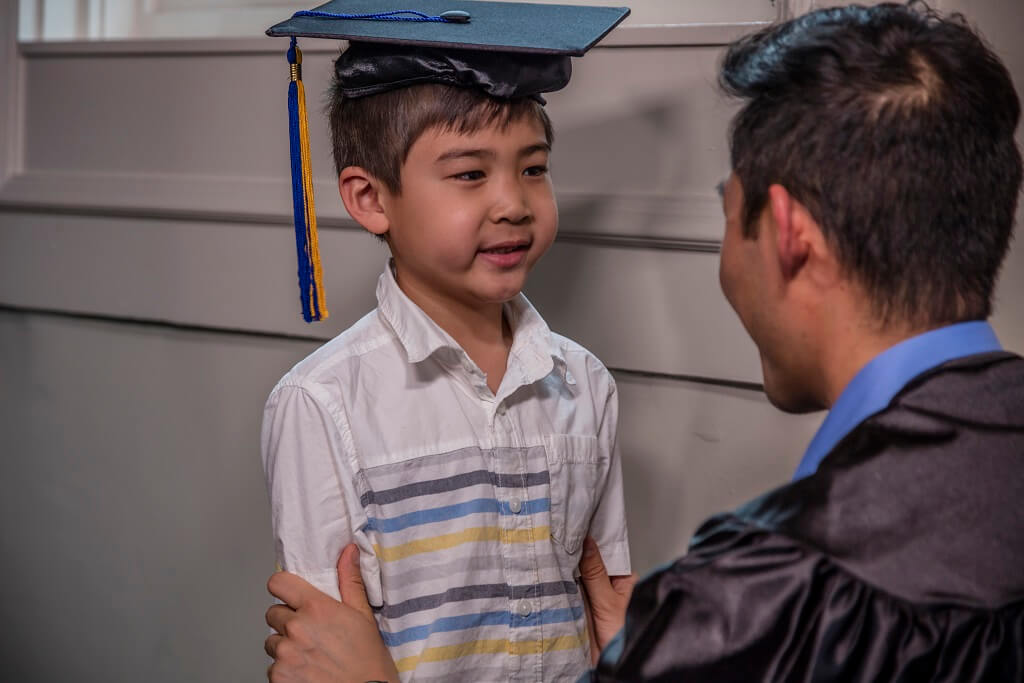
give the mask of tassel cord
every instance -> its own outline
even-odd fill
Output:
[[[300,130],[300,142],[302,158],[302,180],[305,200],[306,228],[306,242],[313,286],[310,291],[310,306],[314,318],[320,320],[327,317],[322,283],[323,277],[319,249],[313,188],[308,122],[305,104],[305,96],[303,83],[300,79],[297,83]]]
[[[302,17],[309,17],[333,19],[358,20],[389,21],[422,22],[429,22],[446,23],[446,19],[440,16],[433,16],[412,10],[398,10],[390,12],[365,14],[348,14],[336,13],[314,10],[301,10],[293,14],[293,18]]]
[[[303,319],[307,322],[324,319],[328,316],[324,298],[314,202],[308,125],[306,112],[304,87],[301,78],[301,52],[298,48],[296,39],[292,38],[288,54],[291,72],[288,93],[289,136],[293,207],[295,226],[297,265]]]

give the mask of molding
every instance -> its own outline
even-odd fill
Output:
[[[665,25],[633,25],[620,27],[611,32],[595,49],[608,48],[671,47],[724,46],[742,36],[766,26],[771,22],[754,21],[752,22],[704,23]]]
[[[693,238],[665,238],[645,236],[635,236],[606,233],[594,233],[559,231],[556,238],[556,242],[571,243],[578,243],[594,246],[631,249],[643,249],[657,251],[679,251],[693,253],[703,253],[716,254],[721,251],[721,240],[716,240]]]
[[[23,59],[18,50],[17,37],[18,25],[18,3],[12,1],[0,2],[0,85],[0,166],[0,186],[23,169],[23,149],[21,133],[25,98],[24,93],[24,72]]]
[[[823,2],[820,0],[778,0],[779,20],[784,21],[804,14],[812,10],[831,4],[842,4],[837,0],[830,2]]]
[[[76,41],[39,41],[25,42],[20,45],[21,53],[32,58],[45,58],[49,56],[102,55],[143,55],[272,54],[283,53],[286,41],[264,37],[243,38],[152,39]],[[640,25],[621,26],[613,30],[595,49],[668,47],[722,46],[745,34],[767,25],[769,22],[756,21],[750,22]],[[303,52],[309,54],[337,54],[341,41],[308,40],[302,46]]]
[[[290,187],[285,179],[205,177],[186,175],[134,174],[86,172],[32,171],[13,175],[0,187],[0,214],[17,212],[103,216],[192,221],[292,225]],[[668,194],[613,194],[564,189],[557,191],[563,225],[587,225],[591,230],[565,230],[559,234],[559,241],[609,247],[713,253],[719,252],[722,217],[719,198],[712,193]],[[318,223],[322,228],[359,229],[339,202],[322,201],[318,207]],[[316,182],[315,193],[321,197],[331,197],[335,191],[334,182]],[[641,225],[644,233],[630,231]]]
[[[308,334],[297,334],[285,332],[178,322],[174,321],[97,313],[18,305],[0,302],[0,313],[41,316],[71,320],[97,322],[119,325],[130,325],[191,333],[228,335],[241,337],[310,343],[319,345],[332,338],[332,333],[325,331]],[[638,369],[606,366],[610,372],[623,378],[638,379],[642,381],[664,381],[681,382],[731,388],[763,393],[764,389],[762,383],[700,375],[669,373]]]
[[[105,55],[120,56],[186,55],[281,54],[288,48],[285,41],[264,36],[249,38],[229,38],[151,39],[75,41],[40,41],[24,42],[20,44],[21,53],[30,58],[81,56],[101,56]],[[302,45],[303,53],[331,53],[339,51],[336,46],[320,45],[331,41],[310,41],[310,45]]]
[[[172,217],[199,220],[277,222],[291,221],[290,185],[286,179],[211,177],[148,173],[117,173],[94,171],[48,171],[28,171],[10,177],[0,189],[0,211],[33,211],[147,217]],[[343,210],[319,208],[318,215],[328,220],[347,217]],[[316,183],[315,192],[320,196],[336,191],[333,183]]]

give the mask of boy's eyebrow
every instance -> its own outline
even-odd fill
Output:
[[[715,188],[720,198],[724,199],[725,192],[727,181],[728,180],[724,179],[719,181]]]
[[[451,160],[469,157],[474,158],[492,157],[496,156],[495,152],[491,150],[480,148],[456,148],[448,151],[440,155],[435,161],[435,163],[440,163]]]
[[[545,152],[550,153],[551,149],[551,145],[546,142],[542,142],[523,148],[520,152],[520,157],[526,157],[538,152]]]
[[[456,159],[467,158],[483,158],[487,157],[492,158],[497,154],[492,150],[484,148],[456,148],[445,152],[436,159],[434,163],[441,163]],[[551,146],[547,142],[543,142],[528,146],[519,151],[519,157],[525,157],[538,152],[550,152]]]

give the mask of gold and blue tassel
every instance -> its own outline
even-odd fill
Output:
[[[290,80],[288,92],[289,127],[293,206],[298,264],[298,275],[303,318],[307,322],[322,320],[328,317],[324,294],[322,267],[319,251],[314,201],[308,126],[304,90],[301,74],[302,55],[298,47],[296,38],[292,37],[287,55],[290,66]]]

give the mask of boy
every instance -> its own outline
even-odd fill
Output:
[[[568,56],[507,51],[519,16],[529,33],[562,20],[585,23],[588,11],[598,10],[597,39],[626,15],[623,10],[475,2],[466,4],[472,32],[501,31],[501,51],[471,38],[440,38],[460,29],[436,21],[407,26],[373,21],[382,9],[365,2],[333,3],[298,19],[330,22],[329,28],[287,28],[281,33],[356,38],[338,59],[329,115],[340,193],[349,214],[368,231],[386,240],[392,255],[377,284],[378,308],[293,368],[276,386],[266,404],[262,440],[279,564],[337,597],[336,560],[350,541],[360,546],[361,570],[383,637],[404,680],[576,680],[590,662],[582,599],[576,580],[583,538],[593,535],[612,574],[630,573],[618,455],[615,446],[617,402],[614,380],[595,357],[573,342],[552,333],[521,292],[527,273],[554,240],[558,218],[548,170],[552,131],[539,93],[560,89],[569,80]],[[416,7],[433,13],[457,3],[423,2]]]

